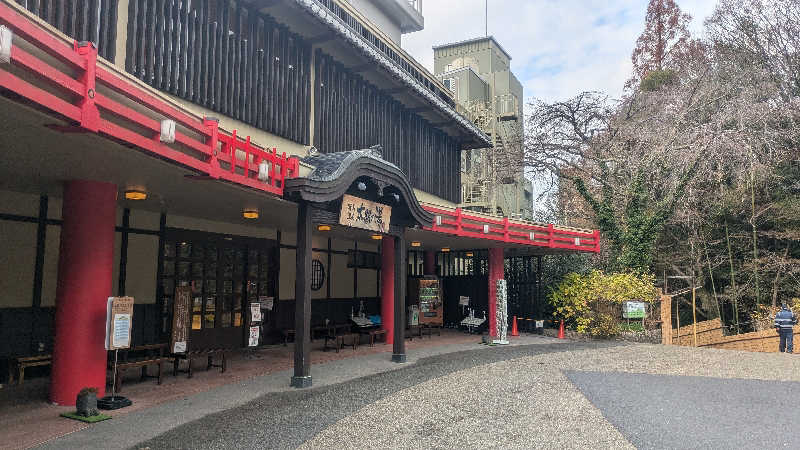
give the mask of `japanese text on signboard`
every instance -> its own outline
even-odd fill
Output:
[[[388,232],[391,214],[391,207],[383,204],[373,202],[349,195],[344,195],[340,215],[340,225],[365,229],[378,232],[384,233]]]

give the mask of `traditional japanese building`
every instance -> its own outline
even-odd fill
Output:
[[[457,323],[463,318],[458,299],[469,295],[472,307],[494,315],[495,280],[509,275],[509,307],[533,316],[542,305],[537,276],[543,253],[598,251],[598,232],[533,223],[460,210],[460,151],[490,146],[490,138],[457,112],[452,92],[399,47],[400,35],[423,27],[421,1],[272,0],[268,1],[202,0],[62,0],[0,1],[0,144],[5,156],[0,175],[0,364],[21,356],[52,355],[51,401],[71,405],[82,386],[106,387],[107,352],[104,347],[108,296],[133,296],[133,344],[169,343],[184,318],[189,349],[242,347],[275,343],[288,333],[295,334],[295,386],[310,386],[309,334],[316,325],[347,322],[354,311],[380,317],[396,361],[404,361],[408,278],[434,274],[441,281],[444,323]],[[263,316],[253,343],[251,305],[260,304]],[[177,292],[189,295],[183,319],[175,320]]]

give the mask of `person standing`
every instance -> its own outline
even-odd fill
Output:
[[[774,325],[780,337],[779,346],[779,351],[782,352],[793,353],[793,327],[797,322],[797,318],[784,301],[781,306],[781,310],[776,315],[774,321]]]

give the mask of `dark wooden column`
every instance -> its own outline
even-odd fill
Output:
[[[392,362],[406,363],[405,340],[406,310],[407,266],[407,253],[405,232],[403,229],[394,239],[394,336]]]
[[[310,331],[311,309],[311,280],[312,246],[312,224],[309,204],[302,200],[298,205],[297,229],[295,300],[295,333],[294,356],[294,374],[291,380],[291,387],[303,388],[312,386],[312,378],[310,372]]]

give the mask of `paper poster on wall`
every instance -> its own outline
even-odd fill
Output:
[[[109,350],[130,348],[131,334],[133,310],[134,301],[133,297],[109,297],[107,303],[106,334],[105,348]]]
[[[274,297],[268,296],[259,296],[259,301],[261,304],[261,308],[265,310],[272,311],[274,306]]]
[[[459,305],[462,306],[469,306],[470,297],[466,296],[460,296],[459,299]]]
[[[261,308],[261,304],[255,302],[250,304],[251,322],[261,322],[262,320]]]
[[[112,348],[126,348],[130,346],[130,331],[132,322],[130,314],[114,314],[113,323]]]
[[[248,346],[253,347],[258,345],[259,341],[259,339],[260,327],[256,326],[251,326],[250,329],[249,335]]]

